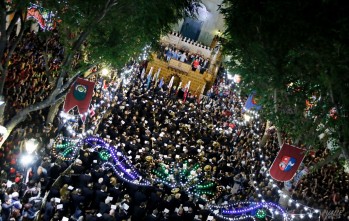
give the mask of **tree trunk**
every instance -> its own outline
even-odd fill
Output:
[[[263,147],[266,143],[269,138],[269,134],[268,130],[270,127],[271,122],[268,120],[266,124],[266,126],[263,136],[260,141],[259,147]]]
[[[4,142],[15,127],[20,123],[25,120],[28,114],[35,111],[43,109],[51,105],[56,102],[55,96],[52,96],[43,101],[29,106],[20,111],[13,117],[11,119],[5,126],[7,130],[7,134],[5,134],[4,133],[3,138],[0,142],[0,148]]]
[[[349,147],[348,147],[346,142],[342,142],[344,143],[341,145],[341,152],[346,160],[347,161],[349,162]]]
[[[25,113],[21,111],[12,118],[9,123],[5,125],[6,129],[7,129],[7,133],[5,134],[3,134],[2,138],[3,138],[0,142],[0,148],[2,145],[7,139],[11,133],[14,128],[21,122],[25,120],[26,116],[29,112],[26,114],[25,115],[22,113]],[[27,107],[26,109],[28,109]]]
[[[281,148],[283,144],[282,135],[281,137],[281,133],[278,129],[276,132],[277,132],[277,136],[279,147]]]
[[[1,73],[0,80],[0,95],[3,96],[3,91],[5,84],[5,82],[8,70],[7,72],[7,66],[5,63],[2,67],[1,65],[0,72]],[[3,98],[5,99],[4,96]]]
[[[50,107],[49,112],[46,119],[46,125],[50,124],[50,123],[52,124],[54,119],[57,115],[57,113],[61,104],[63,103],[64,99],[62,98],[60,99],[54,104]]]
[[[4,125],[4,115],[6,104],[5,102],[4,104],[0,105],[0,125]]]
[[[277,137],[279,145],[280,149],[283,143],[281,134],[280,130],[276,127]],[[277,102],[277,91],[275,88],[274,93],[274,103],[275,113],[276,115],[278,111]]]

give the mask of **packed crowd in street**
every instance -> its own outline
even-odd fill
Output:
[[[305,220],[319,220],[317,213],[309,213],[314,208],[320,211],[340,211],[331,216],[326,213],[321,213],[322,220],[348,220],[349,212],[348,186],[349,179],[339,162],[334,162],[304,176],[297,184],[287,188],[284,183],[273,181],[268,175],[268,170],[280,148],[277,139],[275,130],[269,130],[269,139],[264,146],[259,146],[259,142],[266,129],[266,124],[260,119],[254,118],[249,122],[244,122],[243,117],[244,100],[235,88],[225,85],[223,78],[218,77],[216,90],[211,90],[209,95],[200,99],[190,94],[184,103],[176,89],[170,88],[165,84],[161,87],[153,84],[147,89],[146,78],[141,77],[142,69],[132,62],[133,75],[128,85],[123,85],[116,82],[108,82],[108,88],[103,87],[103,81],[95,77],[96,85],[91,105],[94,109],[94,116],[89,116],[84,124],[79,121],[67,123],[61,119],[54,121],[53,125],[44,126],[47,109],[34,114],[14,131],[11,136],[2,146],[0,152],[1,174],[1,220],[37,220],[121,220],[222,220],[237,217],[216,213],[212,205],[238,209],[244,207],[238,202],[273,202],[287,209],[287,214],[305,214]],[[50,87],[42,66],[45,61],[37,47],[36,38],[28,34],[23,45],[24,51],[18,52],[26,56],[15,56],[7,84],[7,106],[14,111],[36,101],[44,98]],[[57,155],[54,142],[61,141],[57,137],[79,138],[66,128],[69,123],[77,133],[92,131],[90,135],[100,137],[123,153],[145,179],[149,180],[152,185],[144,186],[126,182],[112,170],[101,165],[106,162],[115,163],[112,158],[102,159],[99,154],[88,145],[83,145],[74,159],[65,160]],[[192,169],[193,177],[213,184],[209,192],[194,191],[190,192],[183,188],[168,185],[177,181],[180,173],[187,167]],[[37,152],[37,160],[29,167],[23,167],[19,161],[23,146],[23,137],[38,139],[42,146]],[[327,157],[328,150],[320,149],[304,158],[302,169],[308,168]],[[55,65],[60,61],[60,48],[53,39],[50,68],[59,68]],[[162,169],[174,172],[163,179],[155,172]],[[268,212],[265,219],[270,220],[278,215]],[[220,93],[223,88],[228,93]]]

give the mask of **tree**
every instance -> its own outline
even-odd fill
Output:
[[[11,132],[20,122],[24,121],[29,113],[51,106],[64,97],[73,81],[91,67],[101,62],[119,65],[124,64],[131,56],[140,52],[145,45],[158,40],[160,34],[169,30],[170,25],[186,15],[193,13],[196,0],[164,1],[147,1],[141,0],[129,1],[125,0],[81,1],[43,1],[41,6],[54,12],[57,20],[57,29],[60,41],[64,48],[64,58],[58,71],[58,78],[53,78],[50,70],[45,68],[53,86],[49,96],[41,102],[37,102],[21,110],[11,119],[4,119],[4,111],[0,112],[0,118],[2,118],[9,133],[3,135],[3,139],[0,143],[0,147]],[[0,69],[1,76],[0,95],[3,95],[4,83],[8,73],[7,69],[11,58],[11,50],[14,50],[21,39],[28,24],[25,14],[29,2],[22,0],[9,2],[2,0],[0,10],[1,20],[0,57],[2,62]],[[14,18],[20,17],[21,33],[15,37],[15,41],[10,41],[9,37],[12,33],[15,19],[6,28],[6,15],[14,12]],[[77,54],[84,55],[86,59],[80,60],[79,64],[73,64],[74,58]],[[56,33],[52,32],[41,33],[41,37],[46,40]],[[46,53],[45,59],[49,58]]]
[[[349,17],[347,13],[348,5],[342,0],[324,1],[291,1],[261,0],[257,1],[249,0],[224,0],[221,9],[227,23],[226,38],[224,45],[225,53],[232,56],[229,66],[233,70],[241,74],[249,91],[254,90],[260,95],[260,101],[263,106],[262,116],[272,121],[280,131],[285,131],[297,144],[299,140],[307,146],[316,147],[323,146],[318,137],[326,130],[331,131],[330,136],[337,141],[344,156],[349,160],[349,133],[348,116],[349,104],[348,100],[349,82],[348,72],[349,66],[348,49],[349,49],[347,33]],[[311,107],[306,107],[306,100],[313,102]]]

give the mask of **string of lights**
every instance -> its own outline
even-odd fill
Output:
[[[265,201],[258,187],[254,185],[256,191],[262,202],[249,202],[248,207],[243,207],[236,210],[230,209],[237,205],[241,206],[244,202],[238,202],[227,205],[216,205],[215,200],[221,192],[219,188],[215,196],[209,201],[206,197],[212,193],[205,189],[215,186],[215,182],[209,183],[198,182],[193,186],[191,181],[196,179],[201,173],[192,174],[199,168],[188,168],[181,170],[181,177],[185,176],[185,174],[189,174],[186,182],[172,182],[172,180],[165,180],[168,176],[159,171],[153,170],[154,176],[149,176],[151,181],[144,179],[132,164],[131,160],[116,147],[112,146],[101,138],[95,137],[81,138],[93,133],[91,128],[88,132],[79,134],[74,130],[76,121],[79,116],[75,116],[67,114],[61,114],[64,123],[68,123],[67,129],[73,135],[77,134],[81,141],[74,141],[76,145],[70,145],[71,140],[67,140],[67,143],[56,145],[54,149],[62,149],[73,156],[72,158],[61,158],[65,160],[72,160],[76,154],[80,147],[82,142],[91,145],[95,151],[103,149],[107,151],[99,151],[101,157],[105,162],[101,165],[106,169],[111,168],[119,178],[126,182],[142,186],[150,186],[154,183],[162,183],[172,188],[181,187],[185,187],[184,189],[188,194],[199,197],[208,202],[208,209],[216,216],[226,220],[256,220],[254,216],[245,214],[254,210],[262,208],[269,210],[273,214],[282,216],[286,220],[290,220],[297,218],[313,217],[315,213],[319,213],[319,211],[301,204],[290,198],[280,190],[280,189],[270,178],[268,182],[272,183],[273,188],[277,188],[281,197],[286,198],[297,207],[302,207],[308,213],[294,214],[289,214],[282,208],[276,204]],[[259,152],[261,159],[265,157],[259,147],[260,129],[259,115],[257,111],[244,109],[244,121],[233,112],[231,119],[234,124],[242,128],[252,124],[254,142],[252,142],[253,148]],[[107,98],[102,100],[99,104],[93,104],[94,108],[99,108],[103,106],[110,108],[109,102],[116,96],[111,93],[107,92]],[[119,86],[124,87],[127,82],[125,79],[119,81]],[[129,69],[123,72],[126,75],[133,72],[133,69]],[[242,99],[239,95],[238,103],[243,107]],[[258,210],[260,217],[264,215],[263,210]],[[199,162],[200,158],[191,157]],[[112,157],[114,164],[108,161]],[[172,171],[174,165],[170,165]],[[104,114],[106,109],[100,113]],[[262,160],[262,165],[266,163]],[[230,217],[230,215],[235,215],[235,217]],[[189,157],[183,160],[189,160]],[[82,114],[87,116],[87,113]]]

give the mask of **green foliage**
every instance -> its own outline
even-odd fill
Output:
[[[349,106],[349,77],[348,72],[349,66],[349,51],[348,38],[349,16],[347,12],[349,7],[345,2],[340,0],[326,1],[298,1],[288,0],[284,1],[270,0],[224,0],[221,11],[225,17],[227,28],[225,35],[224,52],[232,57],[229,68],[242,74],[245,85],[250,90],[255,90],[262,97],[261,102],[263,106],[262,115],[278,125],[277,126],[294,138],[301,138],[304,143],[311,145],[319,145],[317,135],[327,128],[332,128],[334,132],[330,135],[347,144],[349,140],[348,110]],[[305,101],[309,100],[312,96],[316,97],[316,104],[305,114]],[[337,108],[339,116],[336,120],[329,117],[329,112],[333,107]],[[324,130],[317,130],[320,124],[323,125]]]
[[[61,40],[66,45],[71,47],[76,39],[82,31],[89,30],[90,32],[83,51],[88,54],[89,59],[94,62],[100,62],[109,63],[115,66],[122,67],[129,58],[139,54],[146,45],[149,45],[159,40],[161,34],[166,33],[171,30],[171,25],[177,22],[181,18],[188,14],[192,14],[194,9],[194,5],[198,4],[198,0],[181,0],[177,1],[167,0],[157,0],[153,1],[137,0],[132,1],[124,0],[108,0],[96,1],[90,0],[82,1],[75,0],[59,2],[55,1],[49,1],[46,7],[52,7],[57,11],[57,15],[61,21],[59,25],[60,36],[65,38]],[[105,10],[108,10],[103,20],[99,22],[98,19]],[[111,7],[104,7],[109,2],[115,2]]]

